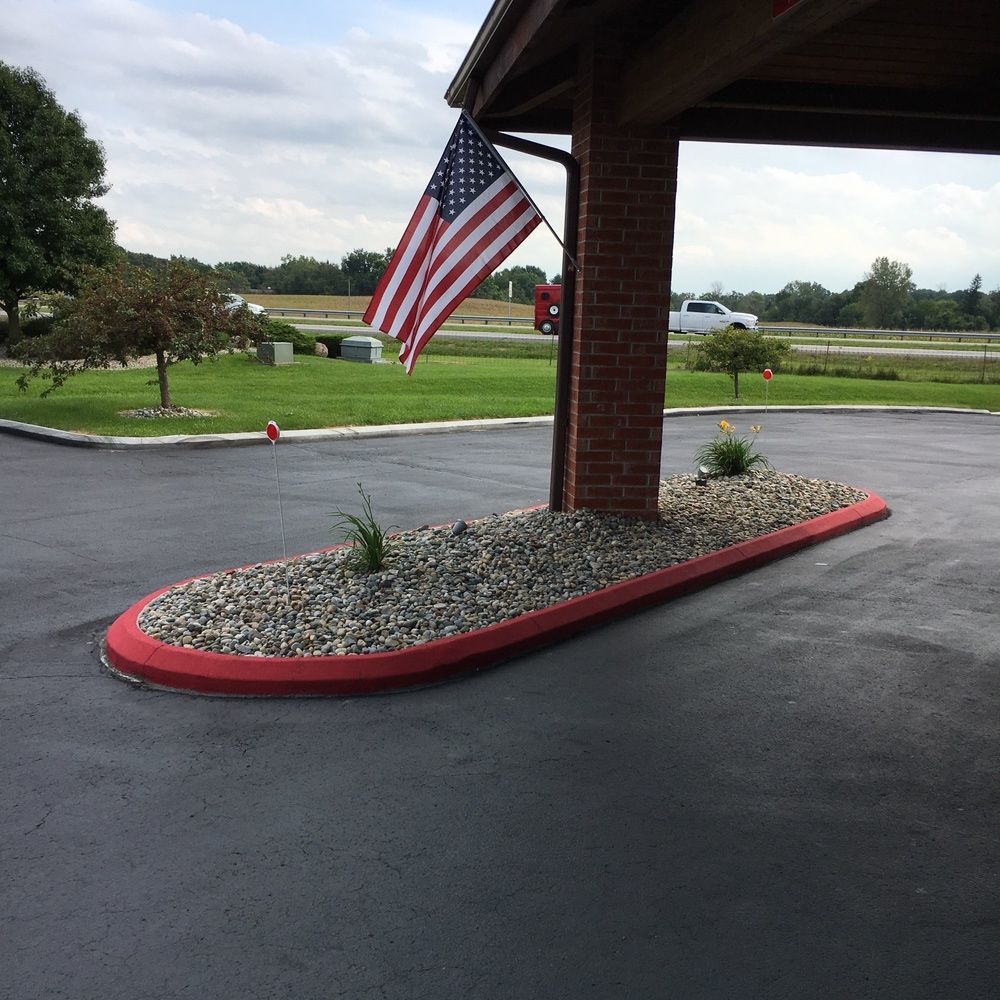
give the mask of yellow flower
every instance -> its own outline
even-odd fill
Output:
[[[761,430],[761,425],[752,425],[750,429],[753,434],[758,434]]]
[[[722,433],[725,434],[732,432],[735,428],[734,429],[734,425],[730,424],[727,420],[723,419],[719,423],[718,425]]]

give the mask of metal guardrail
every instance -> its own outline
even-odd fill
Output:
[[[779,333],[804,337],[815,336],[819,338],[866,339],[893,338],[932,341],[936,338],[942,340],[977,342],[1000,340],[1000,332],[974,331],[954,332],[944,331],[884,330],[853,328],[810,328],[779,326],[758,323],[758,330],[767,333]]]
[[[327,310],[267,307],[269,314],[273,316],[312,318],[320,318],[359,319],[363,318],[364,310],[339,310],[331,309]],[[462,323],[471,322],[484,325],[495,324],[513,326],[531,326],[533,322],[533,316],[513,316],[509,317],[495,316],[482,316],[454,314],[445,321]]]
[[[758,323],[758,330],[768,333],[778,333],[805,337],[854,339],[891,338],[925,340],[932,342],[936,339],[964,342],[1000,341],[1000,332],[971,331],[957,332],[942,331],[886,330],[855,328],[792,327]],[[310,309],[267,307],[271,316],[335,319],[362,319],[365,310]],[[485,316],[461,314],[453,314],[446,322],[488,324],[515,326],[533,326],[533,316]]]

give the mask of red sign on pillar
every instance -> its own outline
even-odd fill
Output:
[[[773,12],[772,16],[775,18],[784,13],[802,1],[800,0],[773,0]]]

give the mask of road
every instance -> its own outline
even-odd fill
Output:
[[[458,682],[393,696],[330,700],[203,699],[131,687],[100,672],[93,646],[114,617],[136,598],[171,580],[281,554],[270,448],[93,452],[0,435],[3,554],[0,725],[5,807],[0,811],[0,996],[5,1000],[327,1000],[684,998],[988,1000],[1000,979],[996,760],[1000,751],[1000,636],[995,541],[1000,535],[998,421],[982,415],[788,414],[769,416],[760,444],[778,468],[869,486],[890,502],[892,518],[736,579]],[[279,446],[289,551],[327,545],[331,509],[356,503],[355,482],[364,481],[383,520],[409,527],[523,507],[546,497],[549,432],[526,429]],[[665,420],[664,472],[686,471],[717,416]]]
[[[833,344],[829,349],[830,356],[838,355],[885,356],[898,355],[964,359],[968,361],[977,357],[977,351],[966,351],[942,348],[855,346]],[[518,341],[549,341],[538,334],[488,331],[449,331],[442,331],[440,335],[456,339]],[[292,323],[297,329],[353,335],[372,335],[368,328],[339,325]],[[828,350],[826,343],[790,345],[793,351],[810,354],[826,354]],[[689,342],[673,340],[668,342],[669,350],[680,351],[686,350]],[[1000,354],[990,351],[989,359],[996,359]],[[983,354],[980,348],[978,356]]]

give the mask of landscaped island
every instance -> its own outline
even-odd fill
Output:
[[[384,568],[368,574],[351,568],[350,549],[341,548],[219,573],[174,587],[153,600],[138,617],[139,629],[161,642],[190,649],[247,656],[306,657],[390,652],[482,628],[810,520],[864,500],[869,494],[849,486],[769,471],[759,471],[740,476],[713,478],[700,487],[693,476],[679,476],[661,483],[659,521],[634,521],[587,511],[559,514],[540,509],[490,516],[454,535],[449,527],[425,528],[397,534]]]

